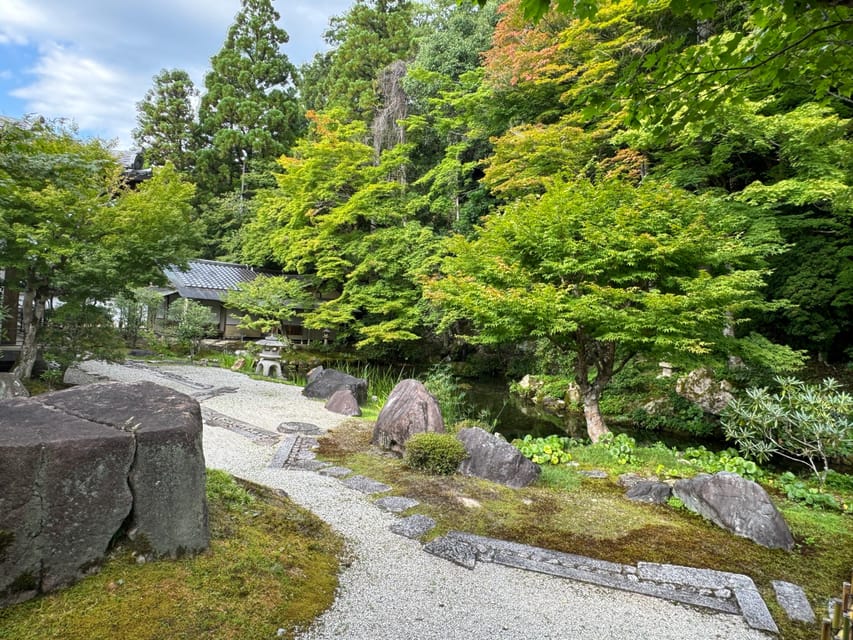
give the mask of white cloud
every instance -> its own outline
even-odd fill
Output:
[[[55,44],[40,52],[41,56],[31,72],[36,78],[35,82],[25,87],[13,90],[12,95],[26,101],[29,111],[49,117],[70,117],[83,129],[90,130],[107,139],[115,137],[121,138],[120,145],[127,146],[130,142],[129,133],[133,126],[135,114],[134,86],[139,79],[127,76],[120,70],[74,51]]]
[[[201,91],[211,56],[218,52],[240,7],[240,0],[147,0],[143,2],[119,2],[109,0],[0,0],[0,46],[26,45],[38,51],[38,60],[27,69],[8,68],[19,80],[9,94],[25,102],[25,112],[54,117],[68,117],[102,137],[120,137],[122,147],[131,144],[130,132],[135,125],[136,115],[135,105],[151,86],[153,77],[162,69],[185,69]],[[331,16],[345,11],[353,0],[273,0],[282,17],[281,24],[292,38],[284,51],[295,65],[311,60],[315,52],[325,48],[322,37]]]

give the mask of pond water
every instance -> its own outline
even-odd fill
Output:
[[[523,402],[509,391],[509,383],[500,379],[479,379],[475,381],[465,380],[463,384],[468,402],[475,416],[483,411],[489,415],[489,421],[495,420],[495,432],[500,433],[509,441],[530,434],[534,437],[545,437],[552,434],[572,437],[583,438],[587,436],[583,414],[579,412],[569,412],[564,416],[557,416],[546,412],[535,406]],[[616,423],[612,420],[607,424],[614,433],[625,432],[635,438],[638,444],[646,445],[661,441],[668,445],[683,449],[687,447],[703,445],[710,449],[719,450],[731,446],[720,440],[699,438],[690,435],[633,429],[629,423]]]

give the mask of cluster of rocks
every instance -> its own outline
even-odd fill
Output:
[[[354,416],[361,416],[360,406],[367,401],[367,381],[333,369],[326,369],[320,365],[309,371],[306,384],[302,392],[305,397],[326,400],[325,408],[330,411],[341,415]]]
[[[372,436],[372,444],[400,456],[404,454],[406,441],[417,433],[445,433],[445,427],[438,403],[421,382],[413,379],[406,379],[397,384],[390,394],[377,419]],[[526,486],[537,479],[541,468],[522,455],[518,450],[501,437],[491,434],[480,428],[474,427],[461,430],[456,436],[466,448],[467,456],[460,464],[457,471],[463,475],[479,477],[517,488]]]
[[[16,398],[0,401],[0,546],[0,607],[69,585],[99,567],[113,540],[122,534],[142,557],[174,557],[207,549],[209,541],[201,415],[197,400],[151,382],[128,384],[101,383],[31,398]]]

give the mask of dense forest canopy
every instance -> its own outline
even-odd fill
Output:
[[[335,329],[341,342],[369,357],[417,358],[464,349],[459,340],[520,343],[540,336],[583,361],[583,349],[594,349],[581,382],[609,376],[601,355],[613,351],[612,366],[639,349],[722,362],[734,354],[748,365],[785,368],[798,361],[797,350],[834,363],[850,360],[853,310],[853,144],[850,137],[853,112],[853,10],[846,3],[755,0],[717,3],[706,0],[510,0],[506,2],[360,0],[330,21],[326,37],[329,49],[298,69],[288,61],[284,46],[288,38],[272,0],[244,0],[200,92],[182,70],[163,70],[138,106],[137,140],[154,164],[170,162],[195,186],[194,217],[206,230],[200,254],[301,274],[305,288],[323,300],[304,316],[306,326]],[[581,339],[591,319],[630,308],[621,327],[596,327],[594,348]],[[539,228],[548,214],[547,234],[528,247],[518,234]],[[547,252],[551,236],[572,238],[573,252]],[[703,229],[694,247],[682,233],[696,223]],[[660,314],[654,329],[640,316]],[[554,288],[552,304],[542,300],[546,288]],[[514,290],[512,304],[497,304]],[[189,108],[201,93],[200,111]]]

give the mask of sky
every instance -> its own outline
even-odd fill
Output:
[[[197,88],[203,90],[203,76],[209,69],[209,58],[219,51],[241,3],[236,0],[0,0],[0,116],[16,118],[29,114],[74,120],[83,136],[117,141],[118,148],[132,147],[131,131],[136,125],[136,105],[153,85],[153,77],[163,69],[183,69],[189,73]],[[272,0],[281,17],[280,25],[290,36],[290,41],[282,50],[297,67],[326,47],[322,37],[331,16],[343,13],[353,0]]]

